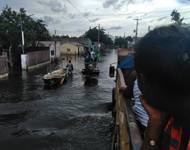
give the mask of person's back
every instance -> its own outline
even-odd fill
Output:
[[[73,73],[72,72],[74,68],[73,69],[73,65],[70,60],[69,62],[66,67],[67,67],[69,73]]]
[[[143,37],[139,43],[136,49],[135,58],[135,66],[137,73],[139,84],[139,86],[143,96],[142,102],[145,109],[149,115],[149,121],[147,129],[145,138],[143,144],[142,149],[147,150],[151,149],[172,150],[190,150],[190,131],[189,133],[190,125],[190,87],[189,89],[190,81],[190,33],[189,29],[183,27],[171,25],[167,27],[162,27],[155,29]],[[170,115],[166,118],[166,114]]]

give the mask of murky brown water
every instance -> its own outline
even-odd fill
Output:
[[[51,67],[48,66],[34,71],[20,73],[16,72],[7,80],[0,81],[0,144],[1,150],[70,150],[110,150],[111,144],[111,138],[113,123],[111,112],[109,109],[111,101],[111,96],[112,88],[114,85],[114,80],[109,78],[108,75],[109,64],[116,61],[116,55],[114,51],[107,54],[103,57],[104,61],[99,64],[100,72],[98,85],[89,87],[84,85],[84,80],[81,75],[81,70],[83,67],[83,57],[73,57],[68,59],[72,59],[75,68],[73,77],[69,79],[67,83],[64,85],[55,89],[45,90],[42,77]],[[65,58],[64,64],[67,59],[67,56]]]

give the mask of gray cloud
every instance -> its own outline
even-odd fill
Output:
[[[66,5],[62,5],[62,3],[57,0],[52,0],[48,1],[38,1],[39,4],[49,7],[53,12],[59,12],[57,13],[62,12],[67,12],[67,8]]]
[[[180,3],[189,3],[190,1],[190,0],[176,0]]]
[[[70,19],[75,19],[77,15],[75,14],[69,13],[68,16]]]
[[[150,14],[146,13],[141,16],[142,17],[148,17],[149,15]]]
[[[54,17],[48,16],[44,16],[43,19],[45,23],[49,25],[52,24],[59,24],[61,21],[57,19],[52,18]]]
[[[111,6],[115,6],[119,0],[106,0],[103,4],[104,9],[105,8],[109,8]]]
[[[105,0],[103,4],[104,9],[105,8],[108,8],[112,6],[114,9],[118,9],[122,8],[125,4],[127,5],[131,3],[133,4],[138,3],[142,3],[146,1],[153,1],[151,0]],[[180,1],[184,1],[186,0],[182,0]]]
[[[114,26],[107,29],[110,30],[119,30],[123,28],[120,26]]]
[[[167,19],[169,17],[160,17],[162,18],[158,18],[157,21],[161,21]]]
[[[83,16],[86,17],[90,16],[90,12],[87,12],[83,13]]]
[[[49,23],[54,21],[53,17],[48,16],[44,16],[43,19],[45,23]]]
[[[130,19],[134,16],[127,16],[126,19]]]
[[[122,1],[118,3],[115,7],[115,9],[120,9],[124,4],[128,2],[129,4],[129,0],[122,0]]]
[[[91,22],[96,22],[100,20],[100,18],[97,18],[89,20]]]

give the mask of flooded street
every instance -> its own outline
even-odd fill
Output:
[[[112,96],[111,92],[114,85],[114,80],[109,78],[109,64],[116,61],[116,53],[113,51],[107,54],[103,57],[103,61],[99,64],[100,72],[98,85],[94,86],[85,86],[81,73],[83,66],[83,58],[79,57],[65,58],[64,64],[66,65],[67,59],[71,59],[74,66],[74,75],[62,86],[55,89],[49,89],[51,90],[44,89],[44,84],[42,78],[51,68],[49,66],[29,72],[22,72],[22,74],[16,73],[7,80],[0,81],[0,145],[2,150],[61,150],[110,150],[111,146],[111,139],[113,124],[113,120],[110,107]]]

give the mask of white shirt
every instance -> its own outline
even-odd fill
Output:
[[[139,90],[137,79],[136,79],[134,83],[133,91],[134,99],[135,102],[133,103],[135,103],[133,107],[133,110],[136,115],[136,119],[144,126],[147,127],[149,118],[147,113],[144,109],[144,108],[141,103],[140,99],[141,93],[140,88]]]

